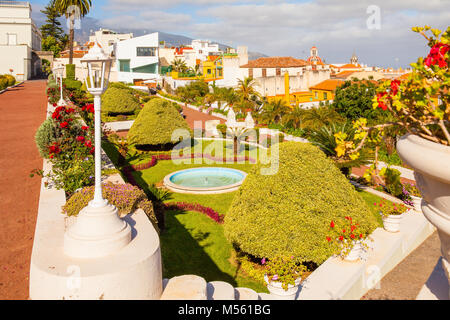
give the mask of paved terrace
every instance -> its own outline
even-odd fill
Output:
[[[1,216],[0,239],[0,299],[28,299],[29,268],[35,227],[41,180],[38,176],[30,179],[29,174],[34,169],[42,169],[42,160],[35,145],[34,136],[36,131],[46,116],[47,99],[45,93],[46,81],[29,81],[0,95],[0,145],[2,149],[0,153],[0,212]]]

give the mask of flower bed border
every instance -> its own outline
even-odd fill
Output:
[[[204,214],[206,215],[219,224],[223,224],[224,220],[224,215],[220,214],[216,211],[214,209],[201,205],[197,203],[175,202],[171,203],[166,203],[164,204],[165,208],[169,210],[172,209],[184,210],[189,211],[193,211]]]

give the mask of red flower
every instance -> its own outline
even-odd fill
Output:
[[[83,125],[81,129],[85,131],[87,131],[89,128],[90,127],[84,126]]]
[[[429,67],[432,65],[438,65],[440,69],[441,68],[444,68],[448,66],[447,60],[445,56],[450,49],[450,48],[449,44],[437,43],[431,49],[429,54],[425,60],[424,63]]]
[[[360,234],[359,238],[360,236],[361,240],[363,238],[363,234]]]
[[[79,136],[75,139],[80,142],[84,142],[85,141],[85,137],[81,136]]]
[[[397,95],[400,83],[401,83],[400,80],[393,80],[391,83],[390,88],[391,86],[392,93],[393,95]]]
[[[328,242],[331,242],[331,238],[329,237],[326,238]]]
[[[335,227],[335,225],[334,221],[331,221],[330,227],[333,228]]]
[[[90,154],[94,154],[95,150],[95,148],[93,148],[90,150]]]
[[[356,228],[356,226],[352,225],[351,228],[351,232],[353,232]]]
[[[60,124],[61,128],[67,128],[69,124],[67,123],[69,122],[63,122]]]
[[[350,237],[351,239],[355,239],[355,235],[353,234],[351,234]]]
[[[346,230],[344,229],[343,228],[342,233],[346,233]]]
[[[382,102],[383,97],[388,93],[384,92],[381,92],[383,93],[378,93],[377,95],[377,99],[378,105],[382,110],[386,111],[388,107],[387,106],[384,102],[383,100]]]
[[[343,235],[342,237],[341,235],[339,238],[340,241],[343,241],[344,239]]]
[[[85,146],[89,148],[92,148],[92,142],[89,140],[85,142]]]

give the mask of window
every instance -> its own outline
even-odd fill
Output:
[[[130,72],[130,60],[119,60],[119,71],[122,72]]]
[[[315,93],[315,99],[318,99],[318,92],[317,91],[313,92]]]
[[[328,97],[327,92],[324,92],[323,95],[324,96],[324,100],[328,100]]]
[[[211,73],[211,69],[207,69],[207,74],[210,75]]]
[[[8,40],[8,45],[17,45],[17,34],[7,34]]]
[[[263,68],[262,71],[262,77],[266,77],[267,75],[267,69]]]
[[[276,76],[281,76],[281,68],[276,68]]]
[[[156,54],[156,48],[154,47],[137,47],[137,56],[155,56]]]
[[[253,70],[251,67],[249,70],[249,77],[253,78]]]

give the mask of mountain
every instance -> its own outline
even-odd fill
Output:
[[[159,32],[159,41],[165,41],[165,43],[172,46],[189,45],[194,39],[186,36],[168,33],[156,30],[141,30],[122,28],[115,28],[114,31],[120,33],[133,33],[134,37],[136,37],[155,32]],[[81,23],[81,29],[75,29],[75,41],[82,43],[87,42],[91,33],[102,28],[98,20],[90,17],[84,17]],[[249,60],[254,60],[261,57],[267,57],[263,54],[258,52],[252,52],[248,51]],[[38,27],[44,24],[44,20],[43,16],[34,16],[33,18]],[[66,33],[68,33],[68,29],[65,19],[61,19],[62,26]],[[224,49],[231,47],[217,42],[221,50],[226,50]]]

